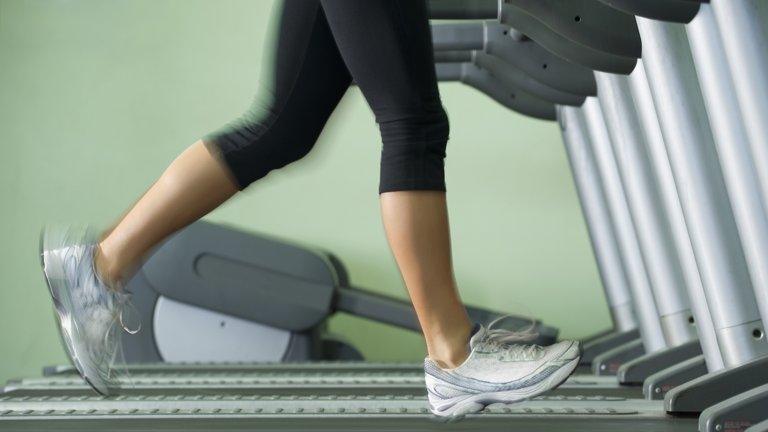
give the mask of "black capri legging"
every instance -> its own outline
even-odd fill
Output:
[[[380,171],[380,193],[401,190],[445,190],[444,161],[448,130],[448,120],[441,103],[436,82],[427,9],[424,0],[281,0],[274,9],[258,94],[249,110],[240,118],[205,138],[206,145],[221,157],[241,189],[276,169],[302,158],[310,151],[335,107],[353,80],[358,85],[375,115],[383,141]]]

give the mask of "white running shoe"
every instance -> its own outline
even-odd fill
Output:
[[[487,329],[481,325],[470,339],[470,354],[463,364],[453,369],[444,369],[427,357],[424,364],[426,383],[430,408],[433,414],[442,417],[460,417],[466,414],[479,412],[488,405],[496,403],[512,403],[531,398],[557,387],[569,377],[578,365],[580,354],[579,342],[562,341],[553,345],[544,347],[536,345],[512,344],[509,340],[515,340],[516,334],[510,331],[491,328],[498,320],[490,324]]]
[[[94,269],[93,259],[96,246],[85,229],[47,227],[41,235],[41,262],[45,278],[51,294],[62,338],[70,359],[81,375],[101,395],[114,394],[119,387],[118,373],[113,366],[119,356],[120,338],[123,329],[133,334],[139,330],[129,330],[123,321],[123,310],[129,304],[129,295],[109,288],[97,275]]]

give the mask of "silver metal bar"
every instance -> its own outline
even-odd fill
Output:
[[[710,6],[702,3],[700,13],[686,28],[715,142],[726,186],[731,203],[758,306],[762,304],[766,307],[764,312],[768,313],[768,298],[763,298],[763,293],[768,296],[768,220],[756,170],[748,144],[747,133],[735,94],[732,77],[728,67],[718,25]],[[731,320],[730,325],[738,325],[739,321]],[[762,343],[768,344],[763,336]]]
[[[604,114],[615,157],[643,258],[668,347],[679,346],[696,338],[695,329],[690,321],[691,313],[684,282],[666,214],[661,206],[659,188],[655,179],[645,147],[645,136],[637,115],[626,78],[622,76],[596,72],[600,105]]]
[[[584,116],[593,151],[606,198],[611,212],[611,217],[618,240],[625,271],[629,280],[637,320],[646,353],[657,351],[666,347],[658,312],[650,285],[625,195],[616,163],[602,111],[596,98],[589,97],[578,114]]]
[[[674,242],[685,283],[700,342],[707,366],[711,372],[724,368],[723,362],[717,342],[716,334],[705,296],[697,264],[674,179],[653,99],[650,90],[644,68],[641,61],[636,69],[628,78],[631,92],[639,118],[645,132],[648,155],[659,187],[661,203],[665,210],[671,229],[672,241]]]
[[[637,323],[634,314],[628,280],[620,256],[620,251],[603,190],[591,150],[591,146],[585,127],[573,113],[560,107],[558,111],[559,122],[576,189],[588,231],[615,330],[622,332],[637,328]]]
[[[738,235],[715,152],[714,143],[688,45],[682,25],[662,23],[638,17],[638,23],[644,44],[644,65],[649,81],[688,228],[724,362],[727,367],[739,365],[766,351],[765,344],[755,340],[752,334],[761,324]]]
[[[768,4],[762,0],[712,0],[710,7],[721,30],[720,35],[729,69],[733,78],[733,85],[746,127],[746,131],[760,179],[764,196],[768,202],[768,45]]]
[[[718,55],[727,60],[731,77],[727,85],[732,85],[728,92],[736,96],[743,122],[743,136],[738,137],[740,146],[747,140],[764,204],[768,202],[768,6],[764,0],[713,0],[711,6],[702,4],[701,20],[705,20],[714,27],[715,20],[719,26],[722,49]],[[764,250],[767,245],[764,238],[752,240],[763,243],[746,246],[752,251],[747,251],[757,302],[763,321],[768,320],[768,264]],[[761,218],[760,225],[766,224],[766,213],[764,208],[763,214],[754,216]],[[713,106],[717,111],[714,115],[720,116],[724,110],[722,106]],[[701,25],[697,24],[696,29],[707,30]],[[753,260],[749,258],[750,253],[754,254]]]

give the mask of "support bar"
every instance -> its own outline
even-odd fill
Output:
[[[468,50],[483,49],[485,38],[483,25],[480,23],[454,23],[448,24],[431,25],[431,30],[433,46],[434,50]]]
[[[685,216],[719,344],[726,366],[736,366],[768,351],[768,345],[754,337],[753,332],[762,327],[732,211],[727,195],[701,93],[697,80],[691,79],[696,73],[684,29],[678,24],[666,24],[642,18],[636,18],[646,46],[643,62],[657,110]]]
[[[666,344],[659,320],[659,314],[652,291],[645,264],[643,260],[640,247],[615,158],[602,110],[596,98],[588,98],[583,108],[599,172],[601,178],[621,252],[621,255],[628,278],[640,332],[646,352],[653,352],[665,348]]]
[[[595,356],[620,344],[638,338],[639,334],[636,330],[637,324],[634,315],[628,281],[620,256],[620,251],[615,231],[611,222],[611,216],[596,165],[587,129],[581,118],[570,108],[560,107],[558,111],[561,130],[573,177],[600,274],[614,327],[617,331],[584,344],[581,360],[583,364],[590,364]]]
[[[431,19],[498,19],[498,0],[429,0],[428,5]]]
[[[661,198],[672,232],[672,237],[679,260],[694,318],[698,336],[710,371],[715,371],[723,368],[723,362],[717,342],[716,335],[706,300],[701,278],[678,194],[663,135],[661,131],[656,109],[642,62],[640,61],[637,68],[629,77],[630,90],[645,133],[648,152],[660,188]]]
[[[347,312],[359,317],[371,319],[380,322],[415,331],[420,331],[420,327],[412,306],[409,302],[396,299],[386,296],[378,295],[369,291],[351,287],[343,287],[338,289],[335,306],[338,311]],[[535,343],[546,345],[554,343],[558,333],[557,329],[544,325],[533,318],[516,317],[510,316],[504,321],[516,330],[531,328],[538,333]],[[486,323],[505,314],[484,309],[466,306],[470,318],[473,322]]]
[[[599,72],[595,74],[598,83],[599,99],[604,115],[620,177],[630,210],[640,249],[661,323],[667,346],[676,346],[696,339],[696,331],[693,325],[685,284],[680,268],[680,261],[673,243],[671,229],[660,199],[660,187],[652,170],[646,146],[646,138],[638,117],[626,77]]]

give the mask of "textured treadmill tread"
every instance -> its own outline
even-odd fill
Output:
[[[155,383],[221,383],[248,382],[297,383],[321,382],[334,383],[342,382],[357,383],[406,383],[423,384],[424,376],[422,370],[411,372],[364,371],[332,372],[315,371],[311,372],[298,372],[287,370],[265,372],[255,371],[227,371],[207,372],[170,370],[165,372],[158,372],[150,373],[128,370],[124,375],[125,381]],[[595,386],[618,385],[616,377],[607,377],[574,375],[565,382],[566,385],[583,386]],[[53,385],[57,383],[74,383],[81,380],[77,375],[52,375],[39,378],[25,378],[22,382],[36,383]]]
[[[0,397],[0,419],[25,417],[124,416],[190,416],[221,415],[294,415],[319,414],[344,415],[428,414],[425,397],[401,396],[235,396],[164,396],[128,396],[106,397],[99,396],[23,397]],[[564,415],[618,415],[663,414],[662,404],[642,401],[629,401],[623,398],[593,397],[542,397],[513,405],[492,405],[483,412],[489,415],[537,415],[541,414]]]
[[[228,384],[377,384],[406,384],[423,385],[424,381],[423,373],[416,375],[388,374],[303,374],[299,375],[274,373],[260,374],[247,373],[227,374],[147,374],[128,374],[121,379],[122,383],[142,385],[147,384],[154,385],[183,384],[187,385]],[[13,382],[24,385],[49,386],[75,385],[85,383],[79,376],[53,376],[40,378],[27,378]]]
[[[406,371],[411,370],[421,372],[424,364],[413,362],[384,362],[344,361],[286,362],[171,362],[118,365],[118,367],[137,372],[154,373],[163,373],[169,371],[197,371],[204,372],[227,371],[239,371],[243,372],[252,371],[287,370],[313,370],[322,371],[335,370],[342,371],[351,370],[368,371],[372,370],[389,371]],[[71,365],[61,365],[43,368],[47,375],[65,374],[75,374],[76,370]]]
[[[428,412],[426,399],[417,397],[350,396],[346,397],[170,396],[135,396],[101,397],[97,396],[0,398],[0,429],[71,430],[114,430],[138,432],[163,431],[257,430],[264,431],[309,430],[333,432],[349,430],[370,432],[374,430],[405,431],[442,431],[451,430],[487,432],[518,430],[548,432],[555,430],[574,432],[626,430],[628,426],[648,432],[673,432],[696,430],[696,419],[670,418],[664,413],[663,403],[619,398],[581,397],[544,397],[511,405],[492,405],[479,414],[471,415],[462,421],[445,423]]]

